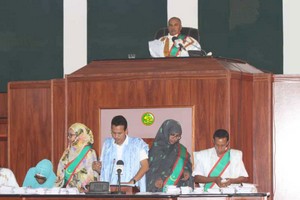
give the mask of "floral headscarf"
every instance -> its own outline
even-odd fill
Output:
[[[74,142],[68,146],[69,152],[69,160],[72,160],[77,157],[82,150],[86,145],[93,144],[94,142],[93,134],[91,130],[85,125],[81,123],[74,123],[68,128],[73,130],[76,136],[76,138]]]
[[[64,152],[59,162],[57,172],[57,178],[58,176],[57,182],[55,186],[62,187],[66,184],[64,180],[65,176],[65,169],[68,165],[71,162],[80,154],[84,147],[88,145],[92,145],[94,142],[93,134],[91,130],[85,125],[81,123],[74,123],[68,128],[73,130],[75,134],[75,139],[72,143],[68,145],[67,149]],[[91,149],[87,154],[79,165],[75,170],[74,175],[68,186],[69,187],[77,187],[80,191],[80,189],[85,187],[88,183],[97,179],[97,173],[92,170],[92,163],[97,160],[97,156],[95,150]]]

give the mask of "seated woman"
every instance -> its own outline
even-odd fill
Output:
[[[17,182],[14,174],[10,169],[6,168],[0,168],[0,187],[2,186],[15,187],[19,187],[19,186]]]
[[[29,169],[26,175],[23,183],[23,187],[38,188],[53,188],[56,180],[56,176],[53,171],[53,166],[50,160],[46,159],[42,159],[36,166]]]
[[[98,173],[92,169],[92,163],[97,160],[97,156],[95,151],[92,147],[93,142],[94,144],[93,133],[89,128],[83,124],[79,123],[74,123],[68,130],[68,141],[69,143],[67,148],[64,152],[59,162],[57,172],[57,181],[56,186],[61,187],[77,187],[80,192],[85,192],[89,183],[98,179]]]
[[[158,192],[165,191],[167,185],[175,185],[179,187],[183,186],[187,186],[194,187],[194,181],[192,175],[192,165],[190,159],[190,155],[187,150],[183,145],[179,143],[182,133],[181,125],[177,121],[170,119],[163,122],[156,136],[152,147],[149,152],[149,170],[146,175],[147,187],[147,191],[152,192]]]

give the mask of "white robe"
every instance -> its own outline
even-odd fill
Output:
[[[209,148],[211,149],[203,150],[198,152],[194,152],[194,170],[192,174],[192,176],[200,175],[203,176],[208,176],[212,168],[219,159],[216,152],[215,148]],[[241,176],[246,177],[248,177],[248,174],[245,168],[242,158],[242,152],[238,150],[232,149],[230,151],[230,163],[229,165],[221,176],[221,177],[225,179],[228,178],[237,178]],[[213,188],[218,188],[217,183],[216,185],[215,183]],[[201,187],[205,184],[200,184]]]
[[[15,187],[19,187],[19,186],[16,180],[15,176],[11,170],[6,168],[0,168],[0,187],[3,186]]]
[[[169,47],[168,45],[169,53],[173,46],[173,43],[177,48],[180,42],[185,49],[181,49],[178,54],[177,57],[187,57],[189,56],[188,51],[191,50],[196,50],[201,51],[201,47],[199,43],[193,38],[189,36],[187,36],[184,40],[178,39],[173,42],[172,38],[178,36],[172,36],[169,34],[166,36],[162,37],[158,40],[149,41],[149,51],[151,56],[154,57],[165,57],[164,52],[164,48],[168,40]]]

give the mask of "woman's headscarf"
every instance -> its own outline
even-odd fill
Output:
[[[164,121],[160,128],[159,129],[155,138],[154,142],[154,146],[157,147],[165,147],[166,145],[170,145],[169,142],[169,138],[170,134],[182,134],[182,129],[180,123],[172,119],[167,119],[169,120]]]
[[[51,188],[53,187],[56,180],[56,176],[54,172],[53,171],[53,166],[51,161],[47,159],[43,159],[34,167],[30,168],[27,173],[23,183],[23,187],[40,188]],[[46,180],[43,184],[39,184],[35,177],[35,175],[40,175],[38,176],[46,178]]]
[[[169,138],[170,134],[182,134],[181,125],[176,121],[172,119],[167,119],[169,120],[164,121],[158,131],[154,141],[152,147],[149,152],[149,170],[146,175],[147,187],[147,191],[153,192],[162,191],[162,189],[158,190],[155,186],[155,181],[160,178],[164,181],[172,172],[172,168],[177,158],[178,153],[179,149],[179,140],[174,144],[169,144]],[[188,158],[188,162],[185,168],[191,173],[191,165],[190,158]],[[189,183],[179,183],[176,185],[191,185],[190,181]]]
[[[90,145],[94,143],[94,140],[92,131],[85,125],[81,123],[74,123],[68,128],[73,130],[76,136],[76,138],[74,142],[68,146],[68,152],[66,152],[68,155],[70,161],[77,157],[85,146],[88,145]]]
[[[84,148],[84,147],[88,145],[92,145],[94,143],[93,134],[91,130],[85,125],[81,123],[74,123],[68,128],[73,130],[76,136],[76,137],[73,143],[69,144],[67,148],[64,152],[58,164],[57,175],[58,179],[57,180],[56,186],[60,187],[64,186],[65,167],[79,155]],[[82,177],[77,177],[78,180]]]

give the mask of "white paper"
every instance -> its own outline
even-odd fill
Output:
[[[150,41],[148,42],[149,46],[149,51],[151,56],[154,57],[164,57],[163,51],[164,47],[163,41],[162,43],[160,40],[152,40],[154,41]]]

